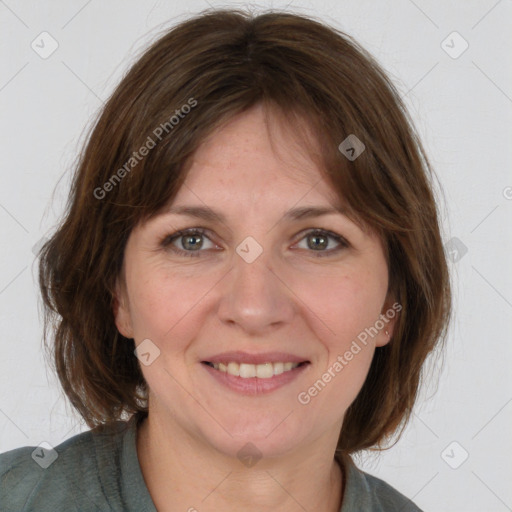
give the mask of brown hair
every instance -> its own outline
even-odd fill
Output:
[[[199,146],[220,124],[260,102],[278,112],[297,130],[303,119],[317,136],[320,152],[315,154],[304,133],[304,142],[346,205],[349,215],[381,236],[389,267],[389,295],[402,305],[390,344],[377,348],[366,380],[358,396],[346,412],[337,450],[348,453],[379,444],[408,420],[415,402],[425,359],[445,337],[451,310],[450,283],[432,184],[433,172],[398,92],[373,57],[347,35],[316,20],[289,13],[267,12],[257,16],[241,10],[207,10],[177,25],[153,43],[133,65],[104,106],[79,159],[64,218],[53,236],[40,252],[39,279],[44,305],[44,340],[66,395],[90,427],[108,424],[128,414],[147,414],[147,386],[134,353],[134,341],[123,337],[116,329],[112,308],[116,280],[120,274],[125,245],[132,228],[156,214],[175,197],[186,176],[188,162]],[[350,161],[337,147],[352,133],[367,147],[357,159]],[[55,329],[53,346],[47,345],[50,325]],[[150,139],[156,144],[142,157],[142,146],[151,146]]]

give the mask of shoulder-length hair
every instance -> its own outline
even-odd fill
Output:
[[[173,27],[148,48],[132,66],[103,107],[80,156],[63,220],[40,252],[39,278],[44,310],[44,343],[67,397],[90,427],[105,425],[132,414],[147,415],[148,389],[134,351],[134,342],[117,332],[113,312],[115,282],[120,274],[125,245],[133,227],[157,214],[173,199],[183,183],[191,157],[202,142],[225,121],[259,103],[280,113],[297,133],[346,206],[349,216],[381,237],[389,269],[389,293],[402,306],[390,343],[376,349],[369,373],[358,396],[347,410],[339,437],[338,451],[349,453],[380,444],[409,419],[418,391],[425,360],[437,345],[445,341],[451,309],[450,285],[433,186],[433,172],[399,93],[378,63],[351,37],[312,18],[285,12],[267,12],[256,16],[240,10],[207,10]],[[352,133],[366,146],[357,159],[348,158],[338,147]],[[306,132],[299,133],[302,119],[317,137],[315,150]]]

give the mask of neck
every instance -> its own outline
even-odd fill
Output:
[[[230,457],[206,446],[180,429],[162,425],[149,415],[137,429],[137,452],[143,476],[155,506],[159,512],[172,512],[177,511],[204,512],[222,510],[227,512],[243,510],[263,512],[279,510],[283,512],[295,512],[300,509],[327,512],[339,512],[341,507],[343,474],[339,465],[334,459],[334,450],[320,449],[317,445],[300,454],[296,453],[285,457],[263,458],[250,467],[246,467],[235,457]]]

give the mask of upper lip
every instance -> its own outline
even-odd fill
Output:
[[[249,353],[241,351],[231,351],[208,357],[202,362],[218,363],[235,362],[249,364],[262,364],[270,362],[290,362],[294,363],[309,362],[307,358],[288,353],[282,352]]]

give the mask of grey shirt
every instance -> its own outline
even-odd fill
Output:
[[[120,421],[108,428],[91,430],[75,435],[54,448],[22,447],[0,454],[0,511],[5,512],[53,512],[114,511],[157,512],[145,483],[139,463],[136,448],[137,419],[134,415],[129,421]],[[411,501],[383,481],[359,470],[348,457],[342,461],[345,469],[345,488],[341,512],[422,512]],[[196,508],[201,511],[199,499]],[[191,504],[191,511],[195,505]]]

